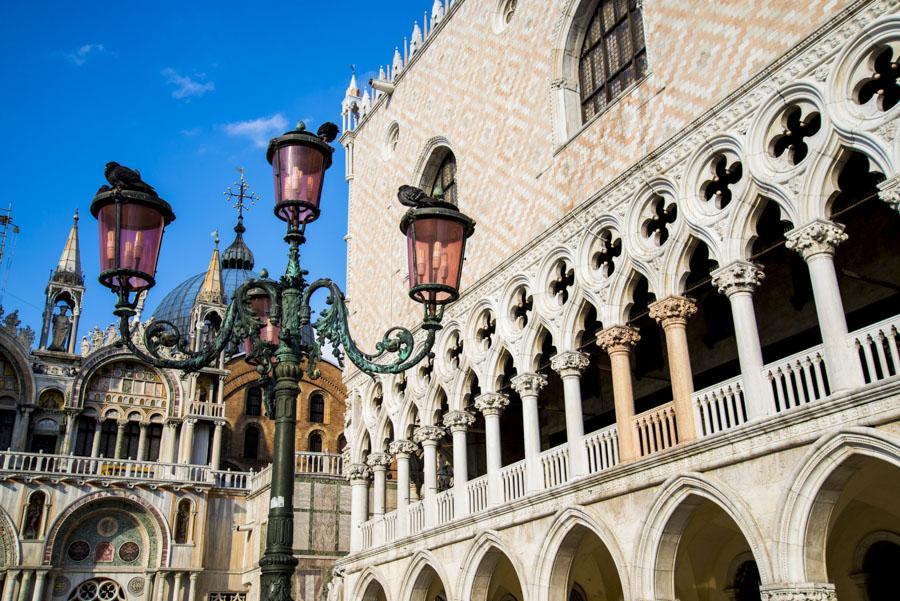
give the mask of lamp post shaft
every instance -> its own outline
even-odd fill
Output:
[[[291,601],[291,580],[298,561],[293,555],[293,511],[295,432],[297,415],[296,404],[302,374],[298,358],[286,345],[282,344],[277,353],[277,363],[274,368],[275,424],[272,470],[265,553],[260,561],[262,592],[262,601]]]

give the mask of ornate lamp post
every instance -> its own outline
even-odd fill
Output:
[[[425,340],[416,351],[413,334],[404,327],[390,327],[372,354],[361,351],[350,336],[344,294],[333,281],[323,278],[307,284],[299,260],[299,248],[305,241],[305,227],[318,218],[324,174],[331,164],[336,125],[325,123],[314,136],[300,123],[296,129],[270,141],[266,157],[273,167],[275,190],[274,215],[287,223],[288,263],[283,276],[276,282],[263,270],[261,278],[248,281],[235,290],[220,331],[210,345],[193,353],[173,323],[157,320],[145,328],[140,346],[134,342],[133,318],[140,293],[153,287],[164,227],[175,219],[171,207],[134,171],[111,162],[105,172],[111,186],[103,186],[92,201],[91,212],[99,221],[101,248],[101,283],[118,295],[115,310],[123,342],[138,358],[157,367],[196,371],[215,359],[234,335],[244,340],[248,359],[270,383],[266,413],[276,421],[266,549],[260,562],[262,598],[267,601],[291,600],[291,578],[297,562],[292,553],[296,404],[304,361],[309,377],[318,378],[316,367],[324,343],[331,343],[340,362],[339,347],[356,366],[367,373],[398,373],[413,366],[430,353],[446,304],[457,299],[466,239],[474,232],[474,222],[452,206],[409,187],[401,188],[400,201],[412,207],[401,219],[401,230],[408,239],[410,297],[423,304]],[[310,297],[321,288],[328,291],[327,306],[311,324]]]

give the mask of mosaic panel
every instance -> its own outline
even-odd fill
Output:
[[[113,363],[100,368],[90,381],[86,400],[99,403],[116,401],[149,406],[163,406],[167,398],[166,388],[160,377],[155,371],[135,362],[122,361]]]
[[[135,516],[119,511],[94,512],[81,520],[67,538],[64,560],[66,564],[84,566],[100,564],[108,566],[128,566],[145,565],[147,556],[145,528],[139,523]]]

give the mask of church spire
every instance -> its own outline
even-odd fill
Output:
[[[202,284],[197,296],[197,301],[206,303],[223,304],[225,300],[224,297],[224,288],[222,280],[221,266],[218,246],[219,242],[218,231],[214,234],[214,242],[215,246]]]
[[[238,209],[238,220],[234,230],[236,234],[235,241],[222,253],[222,267],[226,269],[235,269],[252,270],[254,265],[253,255],[243,239],[243,233],[247,230],[243,224],[243,212],[251,207],[259,199],[258,195],[250,190],[249,184],[245,180],[243,168],[238,168],[240,175],[240,180],[233,185],[237,187],[235,191],[231,185],[224,194],[229,202],[233,202],[233,208]]]
[[[78,224],[79,216],[76,208],[73,218],[73,223],[67,238],[65,246],[61,254],[52,278],[54,281],[79,285],[83,285],[83,274],[81,268],[78,234]]]

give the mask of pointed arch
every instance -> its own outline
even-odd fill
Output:
[[[458,598],[470,601],[486,601],[488,589],[494,568],[502,557],[506,558],[511,564],[516,578],[522,591],[529,590],[529,582],[522,576],[527,573],[523,565],[504,542],[496,531],[488,530],[481,532],[474,540],[461,565],[460,575],[457,586]]]
[[[578,349],[582,342],[582,337],[585,330],[585,321],[592,307],[599,317],[599,309],[597,304],[576,286],[576,290],[563,317],[558,350],[562,352]]]
[[[3,563],[1,567],[11,568],[15,566],[22,565],[22,553],[18,531],[13,520],[4,507],[0,507],[0,541],[4,554],[0,559]]]
[[[737,492],[708,476],[691,472],[670,479],[660,487],[647,515],[636,546],[635,566],[643,566],[643,572],[637,574],[638,597],[652,599],[675,599],[674,578],[676,555],[682,532],[693,512],[702,501],[709,501],[723,511],[734,523],[748,544],[759,569],[762,585],[773,583],[773,572],[764,539],[750,509]]]
[[[30,364],[22,350],[21,346],[15,338],[11,336],[4,330],[0,330],[0,355],[8,361],[13,368],[19,381],[19,390],[21,397],[21,401],[25,403],[32,403],[36,401],[36,386]]]
[[[429,550],[419,550],[412,558],[400,582],[400,594],[399,599],[406,601],[429,601],[424,597],[434,579],[438,580],[443,588],[446,599],[455,599],[448,586],[450,581],[444,569],[444,563],[440,561]]]
[[[622,589],[622,599],[633,599],[629,580],[626,560],[613,530],[600,520],[590,515],[580,506],[570,506],[557,513],[541,544],[536,569],[537,581],[549,586],[537,587],[537,601],[556,601],[555,593],[565,586],[578,545],[585,532],[577,532],[581,530],[591,533],[596,536],[612,558]]]
[[[514,362],[517,372],[522,373],[537,371],[538,367],[537,358],[541,351],[541,347],[545,336],[549,336],[553,345],[559,349],[557,342],[559,335],[558,331],[549,324],[540,319],[536,319],[529,327],[528,331],[522,342],[518,359],[514,356]]]
[[[843,486],[858,469],[864,459],[873,459],[900,469],[900,437],[868,427],[851,427],[826,435],[813,444],[806,456],[789,480],[792,484],[786,491],[781,503],[782,513],[778,529],[778,579],[802,578],[807,582],[826,582],[825,551],[829,518]]]
[[[663,270],[663,277],[667,285],[661,296],[680,295],[684,293],[686,281],[690,274],[690,263],[694,253],[700,244],[704,244],[708,250],[710,258],[721,264],[719,257],[721,253],[715,246],[710,244],[710,237],[705,234],[701,236],[693,228],[689,228],[688,232],[684,241],[671,241],[675,242],[670,249]]]
[[[388,594],[388,590],[385,584],[387,580],[383,578],[375,568],[368,567],[359,576],[353,589],[353,593],[349,598],[355,601],[378,601],[378,589],[380,589],[387,601],[389,601],[394,598]]]

